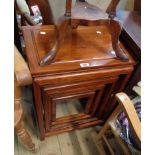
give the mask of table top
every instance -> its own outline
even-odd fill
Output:
[[[121,42],[120,46],[125,53],[129,56],[129,61],[125,62],[122,61],[117,58],[114,51],[113,52],[111,41],[111,37],[107,26],[94,26],[90,27],[80,26],[76,29],[69,29],[63,43],[56,56],[53,63],[45,66],[39,66],[39,62],[49,51],[53,46],[55,35],[56,37],[54,26],[50,25],[44,26],[32,26],[34,27],[27,26],[23,27],[23,32],[26,48],[26,53],[28,60],[28,62],[32,76],[41,76],[47,74],[52,74],[65,72],[94,69],[102,68],[130,66],[136,64],[134,60],[130,55],[128,49],[127,50]]]

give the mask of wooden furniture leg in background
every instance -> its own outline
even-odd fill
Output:
[[[120,1],[121,0],[111,0],[111,1],[106,11],[109,15],[110,17],[114,17],[116,14],[116,8],[118,4]]]
[[[23,118],[23,114],[22,101],[21,86],[23,86],[28,85],[32,83],[32,78],[30,72],[26,63],[23,58],[15,46],[14,49],[14,84],[14,125],[15,131],[18,137],[24,146],[26,146],[26,148],[32,151],[35,151],[35,144],[33,143],[31,138],[29,134],[25,128],[24,125]]]
[[[35,151],[35,145],[32,141],[31,137],[27,131],[24,126],[23,117],[23,111],[21,103],[22,102],[21,93],[20,87],[17,84],[17,82],[15,78],[14,85],[15,98],[14,101],[14,125],[15,131],[22,144],[28,149],[31,151]]]
[[[35,151],[35,144],[33,143],[31,138],[29,134],[25,128],[22,120],[19,124],[18,122],[18,124],[15,128],[16,133],[22,144],[27,147],[30,151]]]

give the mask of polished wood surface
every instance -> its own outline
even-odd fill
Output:
[[[39,66],[44,66],[45,64],[52,63],[53,61],[53,57],[54,59],[56,55],[58,50],[61,48],[63,42],[66,35],[66,33],[68,29],[69,19],[65,18],[61,18],[54,27],[54,30],[57,30],[57,34],[56,32],[55,35],[53,46],[45,56],[43,57],[42,58],[39,63],[41,65]]]
[[[115,52],[113,51],[111,39],[108,27],[106,26],[90,26],[92,27],[79,26],[78,29],[68,29],[63,43],[55,57],[53,62],[44,66],[40,66],[39,61],[48,53],[55,41],[55,26],[49,25],[50,26],[45,26],[23,27],[23,32],[26,48],[26,53],[31,73],[33,77],[33,85],[35,101],[35,106],[40,134],[40,139],[42,140],[47,136],[48,136],[64,132],[87,127],[103,123],[116,105],[116,103],[113,97],[113,93],[123,90],[133,70],[134,65],[136,65],[136,62],[129,53],[128,49],[120,42],[121,49],[128,55],[129,61],[122,61],[116,57]],[[56,104],[61,101],[67,102],[73,99],[80,100],[86,104],[84,111],[77,114],[66,116],[59,118],[56,117]],[[82,100],[85,99],[86,98],[89,100]]]
[[[109,27],[110,27],[110,31],[112,42],[112,46],[115,52],[117,57],[123,61],[128,61],[128,57],[127,56],[122,50],[119,45],[119,37],[121,30],[121,26],[119,22],[115,20],[110,16],[108,18],[108,14],[104,12],[99,8],[91,4],[84,0],[76,0],[75,4],[72,8],[72,0],[66,0],[66,11],[65,15],[60,18],[58,23],[60,24],[55,23],[56,30],[57,36],[55,41],[53,45],[47,54],[41,59],[40,64],[41,65],[43,66],[44,65],[50,64],[54,59],[59,50],[60,45],[61,47],[61,41],[62,43],[64,39],[65,41],[65,36],[67,32],[67,28],[69,27],[76,28],[80,25],[85,26],[99,26],[103,25]],[[112,6],[114,9],[117,5],[117,3]],[[62,27],[58,25],[63,25],[63,29]]]
[[[108,33],[109,29],[105,26],[97,26],[86,28],[88,27],[80,27],[77,29],[69,29],[65,39],[60,49],[55,58],[53,63],[45,66],[40,66],[39,63],[42,57],[46,55],[51,48],[54,41],[55,35],[54,26],[36,26],[34,27],[23,27],[23,30],[26,47],[32,50],[27,50],[27,55],[30,68],[32,76],[39,74],[45,74],[69,71],[74,70],[96,69],[102,67],[109,67],[113,65],[129,65],[135,63],[135,62],[130,55],[128,55],[128,51],[124,45],[120,43],[120,46],[125,53],[129,56],[129,61],[125,62],[118,60],[112,47],[110,34]],[[88,63],[88,66],[84,67],[79,66],[83,63]]]

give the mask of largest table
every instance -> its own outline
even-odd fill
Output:
[[[120,46],[125,53],[129,56],[129,61],[124,62],[116,58],[115,53],[112,48],[110,35],[107,27],[102,26],[92,27],[79,27],[73,30],[69,29],[62,46],[56,56],[54,61],[50,65],[40,66],[39,63],[41,59],[51,48],[53,44],[55,36],[55,31],[53,25],[47,26],[24,27],[23,31],[26,49],[26,53],[28,62],[33,79],[33,88],[35,100],[35,106],[40,134],[40,139],[42,140],[47,136],[73,130],[92,126],[102,124],[105,122],[108,116],[113,110],[117,103],[113,95],[118,92],[123,91],[133,71],[136,62],[130,55],[130,53],[120,41]],[[68,105],[72,100],[72,106],[78,101],[81,105],[80,109],[77,108],[78,113],[57,117],[57,108],[59,104],[64,104]]]

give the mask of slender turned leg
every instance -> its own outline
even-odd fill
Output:
[[[17,83],[16,77],[15,76],[14,85],[14,127],[17,135],[22,143],[23,144],[30,150],[33,151],[35,151],[35,146],[30,136],[24,127],[23,122],[23,111],[21,103],[22,101],[21,94],[21,90]]]
[[[111,19],[110,22],[110,29],[112,42],[112,46],[115,52],[117,57],[121,59],[123,61],[128,61],[128,57],[122,50],[119,46],[119,37],[122,29],[120,24],[118,24],[120,23],[116,21]]]
[[[23,145],[24,145],[31,151],[35,151],[35,145],[32,141],[31,137],[30,136],[24,127],[23,122],[20,122],[15,128],[16,133]]]

